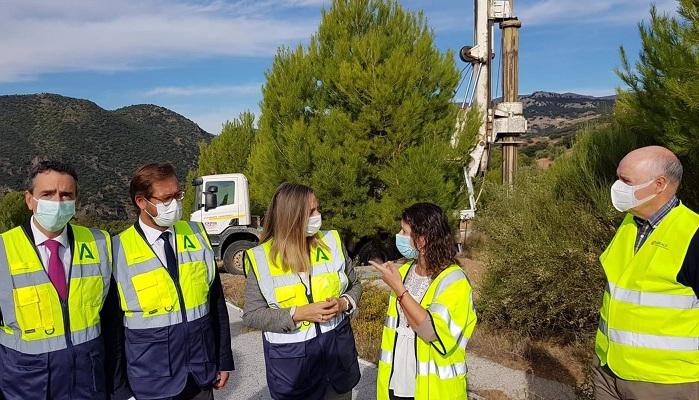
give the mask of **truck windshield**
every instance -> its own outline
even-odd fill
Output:
[[[235,204],[235,181],[213,181],[206,184],[206,190],[212,186],[216,186],[218,190],[217,191],[217,207]]]

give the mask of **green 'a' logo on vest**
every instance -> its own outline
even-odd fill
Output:
[[[184,248],[187,249],[196,249],[196,247],[188,236],[184,236]]]
[[[321,260],[325,261],[329,261],[329,257],[324,253],[322,249],[318,248],[316,254],[316,262],[320,262]]]
[[[82,243],[80,247],[80,260],[89,259],[90,259],[94,260],[95,258],[92,252],[86,243]]]

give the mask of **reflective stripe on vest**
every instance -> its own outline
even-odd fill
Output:
[[[466,397],[466,347],[476,322],[475,312],[473,307],[471,286],[462,269],[457,266],[450,266],[440,273],[430,285],[420,304],[431,316],[438,339],[430,344],[416,336],[416,382],[414,398],[421,399],[449,397],[453,398]],[[388,391],[393,368],[393,360],[397,336],[396,331],[399,321],[395,294],[391,293],[383,330],[377,380],[377,399],[388,399]],[[399,270],[404,281],[412,264],[404,264]],[[466,304],[465,310],[449,310],[447,304]],[[464,303],[464,298],[469,300]]]
[[[678,205],[664,218],[635,254],[634,247],[638,229],[631,215],[627,215],[607,249],[600,257],[608,282],[600,312],[600,325],[596,335],[595,351],[602,365],[607,365],[618,377],[628,380],[667,384],[694,382],[699,381],[699,323],[699,301],[692,289],[677,282],[676,277],[681,267],[690,243],[699,227],[699,216],[683,205]]]
[[[417,374],[426,376],[430,374],[435,374],[441,379],[446,379],[453,378],[460,374],[463,375],[467,373],[467,367],[465,363],[456,363],[451,365],[445,366],[439,366],[433,361],[426,362],[419,362],[417,365]]]
[[[280,258],[273,262],[271,256],[272,239],[247,251],[248,259],[257,279],[262,294],[270,308],[281,309],[308,304],[306,288],[298,275],[290,268],[285,269],[281,266]],[[337,231],[326,231],[320,233],[320,239],[327,247],[312,247],[310,251],[311,261],[310,285],[311,295],[314,301],[324,301],[330,297],[338,297],[348,288],[349,280],[345,273],[345,259],[342,249],[341,240]],[[317,334],[312,323],[304,322],[294,331],[287,333],[264,332],[265,338],[271,343],[297,343],[313,339]],[[332,330],[346,317],[342,313],[328,321],[318,324],[322,333]]]
[[[681,295],[675,295],[660,293],[644,292],[636,290],[625,289],[608,282],[606,290],[615,300],[637,304],[642,306],[657,307],[680,309],[694,309],[699,308],[699,300],[694,293]]]
[[[179,281],[182,294],[181,300],[176,286],[166,267],[133,225],[114,239],[115,266],[114,274],[117,281],[121,306],[125,314],[124,321],[128,329],[144,329],[171,326],[183,322],[180,303],[184,304],[187,321],[197,320],[209,313],[209,288],[215,276],[215,266],[213,252],[201,226],[194,222],[179,221],[174,225]]]
[[[699,337],[682,337],[644,334],[633,332],[614,329],[609,329],[605,320],[600,318],[599,326],[599,330],[613,342],[636,347],[640,347],[663,350],[686,351],[694,351],[699,350]]]
[[[0,326],[0,344],[26,354],[40,354],[67,348],[66,327],[61,301],[45,270],[34,246],[21,227],[17,227],[0,235],[0,306],[2,310],[4,326]],[[111,274],[111,252],[108,233],[95,229],[90,229],[76,225],[70,225],[73,234],[72,263],[70,268],[67,305],[71,344],[76,345],[98,338],[101,332],[99,313],[107,293]]]

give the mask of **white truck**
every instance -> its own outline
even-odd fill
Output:
[[[195,190],[195,199],[190,220],[202,223],[211,241],[217,259],[222,261],[225,271],[234,274],[243,274],[242,256],[244,251],[258,244],[262,229],[260,217],[251,215],[247,179],[242,173],[201,176],[194,178],[192,183]],[[366,265],[370,259],[387,260],[401,257],[394,246],[393,232],[379,232],[374,235],[363,237],[346,245],[350,256],[362,265]]]
[[[259,241],[259,236],[261,232],[260,217],[251,215],[248,188],[248,180],[242,173],[209,175],[194,178],[192,183],[195,190],[195,197],[190,221],[202,223],[211,241],[217,259],[222,260],[225,271],[235,274],[243,274],[242,256],[245,250],[255,246]]]

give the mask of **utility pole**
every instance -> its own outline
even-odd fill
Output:
[[[494,112],[494,139],[502,145],[503,156],[502,169],[502,183],[512,186],[517,169],[518,147],[521,143],[520,136],[526,132],[526,120],[523,115],[523,108],[518,96],[518,87],[519,73],[518,64],[519,42],[519,30],[522,23],[513,15],[514,0],[494,1],[497,6],[493,14],[493,20],[499,22],[502,33],[502,58],[503,74],[502,78],[503,94],[502,102],[496,105]]]
[[[477,107],[481,120],[477,141],[469,154],[469,163],[464,168],[464,176],[469,198],[469,208],[460,211],[460,223],[461,242],[468,236],[470,220],[475,217],[477,202],[473,181],[477,175],[485,173],[488,167],[489,153],[494,144],[503,144],[503,164],[502,168],[503,184],[513,185],[517,166],[517,148],[520,136],[526,132],[527,124],[523,114],[523,108],[518,96],[518,73],[519,31],[521,24],[513,12],[513,0],[473,0],[475,17],[474,28],[474,46],[463,46],[460,52],[461,61],[471,64],[471,75],[467,86],[465,99],[463,103],[467,108]],[[494,107],[492,103],[492,62],[494,55],[494,36],[493,28],[495,23],[499,23],[502,30],[503,93],[503,100]],[[457,118],[457,122],[451,144],[456,145],[465,125],[461,118]]]
[[[504,21],[500,24],[503,34],[502,58],[503,66],[503,101],[506,103],[514,104],[519,102],[518,93],[518,60],[519,38],[519,29],[522,23],[516,19]],[[503,154],[502,177],[503,184],[513,185],[517,167],[519,137],[524,132],[502,132],[502,138]],[[508,112],[512,111],[512,115],[522,115],[522,110],[518,108],[514,111],[511,107]]]

